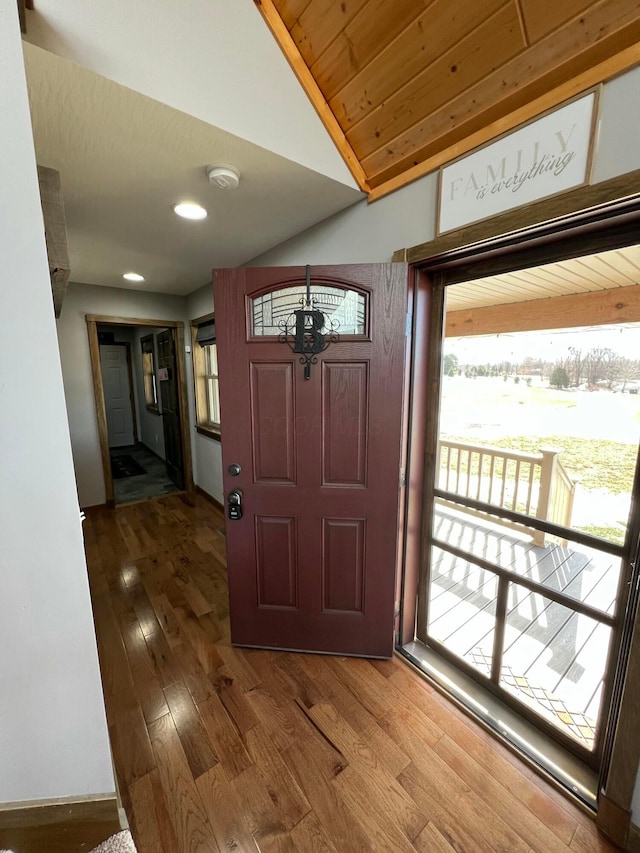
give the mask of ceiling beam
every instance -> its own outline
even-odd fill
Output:
[[[264,19],[320,118],[359,187],[362,191],[368,193],[370,189],[365,172],[328,104],[282,19],[272,0],[253,0]]]
[[[640,322],[640,284],[606,290],[533,300],[455,311],[446,314],[445,327],[445,337],[457,337],[592,326]]]

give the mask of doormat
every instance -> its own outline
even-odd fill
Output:
[[[111,455],[110,459],[111,463],[112,477],[115,479],[120,479],[145,474],[145,469],[130,455],[125,454],[116,456]]]
[[[97,847],[92,850],[91,853],[136,853],[136,848],[129,830],[124,830],[108,839]]]

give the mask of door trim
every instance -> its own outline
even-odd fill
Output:
[[[439,284],[451,284],[462,280],[550,262],[561,257],[574,256],[637,243],[640,220],[640,170],[593,187],[581,188],[551,201],[545,200],[516,215],[501,216],[412,248],[394,253],[394,260],[409,260],[415,272],[410,278],[417,290],[421,287],[429,291],[426,279]],[[606,734],[609,746],[600,783],[600,797],[604,806],[597,816],[598,825],[618,841],[627,831],[619,823],[620,813],[629,815],[640,761],[640,739],[636,736],[640,726],[640,678],[628,678],[631,673],[640,672],[640,609],[635,601],[635,611],[627,618],[628,648],[617,666],[624,666],[623,685],[618,686],[617,714],[614,722],[609,722]],[[428,345],[430,358],[438,363],[441,356],[441,339],[435,333],[440,324],[435,310],[426,311],[432,339]],[[420,464],[425,496],[430,489],[429,469],[433,466],[433,442],[427,441],[420,460],[414,460],[415,465]],[[630,536],[640,537],[640,509],[636,506]],[[437,418],[431,414],[426,424],[432,436],[437,427]],[[400,636],[407,635],[414,627],[403,621],[400,626]],[[433,365],[427,365],[428,390],[432,390]],[[408,582],[405,592],[412,600],[415,591]],[[640,566],[636,565],[634,580],[638,583]],[[613,810],[619,820],[609,819]],[[421,319],[414,317],[414,330]],[[559,217],[551,222],[545,220],[554,216]],[[416,373],[415,356],[412,373]],[[424,538],[419,550],[424,551]],[[407,513],[413,510],[409,502]],[[414,413],[413,422],[420,416]],[[410,575],[415,577],[415,566]]]
[[[105,487],[105,500],[108,507],[115,507],[113,480],[111,472],[104,391],[100,366],[100,354],[97,328],[99,324],[117,325],[132,327],[143,326],[174,329],[180,412],[180,424],[185,486],[186,492],[193,492],[194,488],[189,423],[189,413],[185,355],[185,325],[183,321],[175,321],[121,317],[87,314],[85,318],[87,325],[93,386],[100,448]]]

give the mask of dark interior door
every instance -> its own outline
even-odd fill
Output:
[[[161,400],[167,474],[173,483],[180,489],[184,488],[181,429],[176,358],[173,330],[168,329],[157,335],[160,400]]]
[[[299,305],[306,286],[304,268],[241,269],[213,271],[223,435],[222,446],[226,502],[232,489],[241,492],[241,519],[226,521],[232,642],[242,645],[382,657],[392,654],[397,549],[402,397],[407,300],[407,267],[402,264],[348,267],[314,267],[311,272],[311,293],[329,321],[339,320],[339,339],[318,355],[307,380],[300,356],[279,338],[282,324]],[[234,476],[229,471],[234,464],[241,468]]]

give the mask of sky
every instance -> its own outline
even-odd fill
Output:
[[[539,358],[552,363],[568,356],[570,347],[580,349],[584,355],[590,349],[596,347],[605,347],[624,357],[634,360],[640,359],[640,325],[624,324],[625,325],[533,332],[525,332],[472,337],[446,338],[443,352],[455,354],[461,364],[477,364],[498,363],[504,361],[520,362],[527,356]]]

